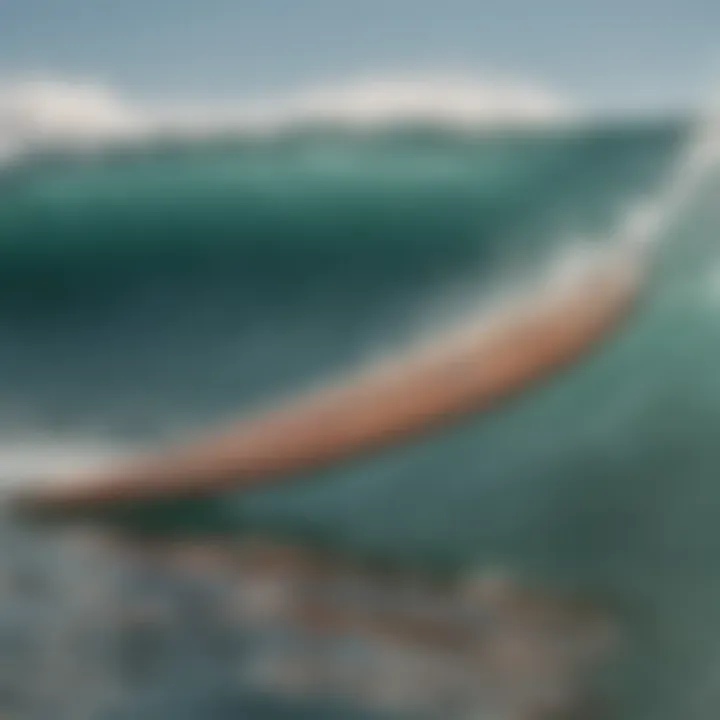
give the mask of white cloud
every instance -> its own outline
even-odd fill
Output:
[[[371,80],[362,81],[345,86],[318,89],[299,94],[286,105],[290,113],[301,119],[310,118],[333,119],[346,122],[373,123],[418,118],[466,124],[478,124],[552,120],[567,114],[569,108],[554,95],[542,89],[511,82],[494,82],[466,79],[434,77],[417,79],[407,78]]]
[[[0,125],[6,132],[39,138],[122,135],[138,131],[146,126],[146,121],[138,111],[122,101],[117,95],[102,86],[61,81],[31,80],[0,85]]]
[[[223,105],[145,106],[127,100],[109,88],[97,84],[55,80],[22,80],[0,84],[0,154],[3,144],[48,141],[94,142],[102,139],[127,137],[171,131],[192,133],[234,129],[275,130],[299,123],[328,122],[363,126],[417,119],[466,126],[551,121],[571,115],[567,103],[544,89],[514,82],[449,77],[362,80],[333,87],[311,88],[275,98]]]

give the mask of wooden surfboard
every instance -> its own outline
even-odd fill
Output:
[[[197,496],[253,487],[312,470],[375,450],[441,425],[469,412],[488,411],[504,399],[577,359],[610,331],[631,307],[639,286],[641,264],[633,254],[620,252],[560,288],[552,283],[498,307],[477,321],[463,324],[455,333],[436,338],[430,343],[365,370],[357,375],[270,408],[202,438],[108,467],[103,471],[27,487],[18,501],[22,507],[55,510],[90,510],[115,503]]]

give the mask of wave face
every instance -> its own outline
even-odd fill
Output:
[[[481,313],[485,302],[580,246],[602,247],[612,241],[635,207],[664,188],[694,131],[690,123],[633,123],[484,132],[410,125],[383,129],[313,128],[252,139],[238,135],[192,142],[166,139],[122,148],[28,154],[0,169],[0,421],[8,481],[43,471],[59,456],[63,469],[110,453],[185,435],[346,371],[456,320],[459,315]],[[718,308],[720,304],[720,257],[715,240],[720,214],[714,201],[720,180],[714,176],[657,232],[661,240],[647,298],[629,325],[597,355],[502,411],[298,484],[237,498],[227,497],[175,514],[136,519],[156,524],[241,531],[249,527],[310,534],[351,550],[469,565],[499,564],[559,582],[591,586],[630,609],[642,640],[619,698],[633,720],[711,715],[720,631],[720,532],[717,528],[720,405]]]
[[[555,253],[578,233],[607,238],[637,194],[651,191],[669,167],[684,132],[675,127],[478,136],[448,131],[320,132],[284,136],[263,142],[234,139],[65,156],[40,156],[7,168],[1,179],[0,234],[4,262],[0,268],[0,333],[10,352],[3,358],[4,396],[23,408],[32,429],[57,415],[58,427],[72,431],[106,422],[145,438],[186,424],[201,425],[252,402],[361,362],[367,355],[385,352],[402,338],[479,302],[484,287],[502,285],[502,278]]]

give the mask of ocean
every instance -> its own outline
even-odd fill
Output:
[[[169,507],[139,508],[129,522],[157,532],[207,535],[267,532],[412,564],[507,567],[523,575],[596,593],[622,609],[628,630],[628,655],[618,671],[611,718],[669,720],[712,717],[720,698],[720,597],[718,491],[720,402],[720,248],[718,244],[720,175],[709,160],[686,194],[667,192],[682,185],[688,159],[713,150],[697,143],[697,121],[635,119],[486,129],[405,123],[383,128],[297,127],[259,137],[235,133],[192,139],[176,137],[75,149],[38,149],[7,160],[0,170],[0,469],[7,486],[184,438],[350,372],[467,318],[478,318],[490,304],[559,264],[613,247],[643,207],[653,215],[645,240],[653,249],[638,308],[591,356],[490,414],[468,418],[436,433],[277,487]],[[168,670],[153,690],[133,690],[130,713],[87,717],[320,718],[325,711],[285,708],[218,688],[188,658],[184,671]],[[47,547],[55,541],[32,533],[2,552],[23,567],[23,542]],[[60,583],[65,597],[83,582],[82,563],[70,554],[73,582]],[[8,600],[0,611],[0,625],[14,622],[18,604]],[[78,718],[79,691],[65,702],[67,717]],[[19,699],[28,694],[27,680],[14,688]],[[61,571],[47,560],[44,574]]]

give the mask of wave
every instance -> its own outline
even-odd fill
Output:
[[[613,242],[632,208],[660,193],[695,129],[683,121],[463,132],[450,128],[376,128],[360,134],[319,130],[293,133],[258,142],[244,136],[109,150],[40,154],[0,172],[0,363],[6,412],[18,407],[28,430],[83,432],[89,427],[105,426],[110,436],[169,437],[216,420],[360,363],[372,354],[387,353],[415,334],[456,322],[462,312],[478,313],[485,297],[511,294],[519,278],[535,275],[558,257],[576,257],[578,247],[602,249]]]
[[[492,406],[501,398],[581,354],[625,314],[637,292],[649,248],[655,245],[720,162],[720,141],[714,128],[706,124],[692,136],[674,169],[652,199],[631,206],[606,244],[604,255],[573,252],[552,275],[543,294],[524,298],[512,297],[512,304],[479,324],[475,317],[459,327],[454,336],[443,335],[393,364],[384,364],[336,386],[332,386],[243,422],[202,442],[173,449],[118,469],[83,476],[68,488],[40,490],[40,501],[52,505],[91,505],[128,499],[192,495],[267,482],[267,476],[286,475],[332,463],[441,424],[457,413]],[[621,254],[607,267],[609,249]],[[586,278],[590,268],[601,275]]]
[[[675,718],[712,692],[720,626],[716,569],[720,401],[716,304],[708,303],[706,279],[717,277],[717,134],[710,123],[646,122],[545,124],[513,129],[441,127],[297,128],[260,139],[234,130],[223,137],[162,139],[110,148],[103,141],[90,152],[68,149],[27,155],[0,174],[0,419],[5,432],[0,469],[19,477],[80,471],[133,450],[179,439],[305,387],[312,387],[401,346],[418,330],[432,341],[451,323],[478,321],[496,291],[516,298],[516,279],[557,265],[553,288],[622,243],[656,257],[646,295],[631,323],[590,358],[498,414],[468,424],[295,485],[162,515],[161,509],[138,521],[150,528],[242,532],[249,528],[327,539],[331,546],[416,563],[446,560],[460,566],[497,564],[569,585],[597,588],[639,610],[629,623],[652,638],[622,678],[640,700],[617,717]],[[82,588],[64,568],[55,576]],[[78,561],[72,567],[87,580],[87,567]]]

